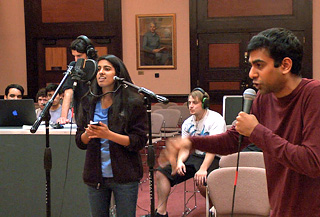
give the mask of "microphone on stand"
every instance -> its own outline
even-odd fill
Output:
[[[113,79],[116,81],[124,81],[126,79],[122,78],[117,77],[119,76],[114,76]]]
[[[71,78],[74,82],[73,83],[73,88],[75,88],[76,87],[79,80],[81,80],[81,76],[82,77],[84,73],[83,71],[85,60],[86,59],[80,58],[79,58],[76,63],[74,67],[71,72]]]
[[[146,94],[157,100],[157,101],[162,103],[164,104],[168,104],[169,102],[169,100],[167,98],[156,94],[150,90],[147,89],[143,87],[138,87],[140,88],[137,88],[139,93],[141,93],[141,92]],[[136,86],[132,84],[124,80],[126,79],[122,78],[117,77],[119,76],[114,76],[113,79],[116,81],[123,82],[121,83],[127,84],[131,84],[131,86]]]
[[[71,64],[68,65],[68,67],[67,71],[63,73],[64,75],[67,74],[71,75],[72,72],[71,72],[74,67],[76,63],[77,62],[73,61],[69,63]]]
[[[243,112],[248,113],[249,113],[253,102],[256,96],[256,91],[250,88],[249,88],[245,90],[243,94],[244,99],[243,104]],[[239,138],[239,142],[241,145],[241,143],[243,139],[243,135],[240,135]]]
[[[71,78],[74,82],[73,85],[74,89],[77,85],[78,81],[82,81],[85,82],[90,81],[95,77],[97,70],[96,62],[94,60],[90,59],[84,60],[86,59],[80,58],[79,58],[76,63],[74,67],[71,72]]]
[[[64,74],[69,73],[71,73],[71,71],[75,65],[76,63],[76,61],[71,61],[69,65],[68,64],[68,68],[66,72],[64,72]],[[71,67],[71,68],[70,69],[70,67]]]

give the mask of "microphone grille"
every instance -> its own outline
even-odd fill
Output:
[[[70,62],[71,63],[67,66],[75,66],[76,62],[74,61]]]
[[[256,91],[250,88],[249,88],[245,90],[243,94],[244,99],[254,100],[256,96]]]

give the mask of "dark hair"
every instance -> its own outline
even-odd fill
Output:
[[[142,100],[141,95],[137,93],[137,91],[130,87],[124,88],[126,87],[120,87],[121,83],[119,81],[115,81],[114,88],[113,97],[113,105],[112,103],[113,113],[111,119],[114,124],[118,121],[121,121],[127,125],[130,118],[130,109],[132,112],[132,107],[136,101]],[[97,63],[102,60],[106,60],[111,63],[115,70],[115,76],[122,78],[126,81],[132,83],[132,81],[128,71],[122,60],[117,57],[113,55],[105,55],[98,58]],[[92,81],[91,86],[92,92],[96,95],[102,95],[102,88],[98,84],[95,77]],[[97,97],[87,94],[90,98],[88,103],[94,103],[102,97]],[[81,116],[85,114],[81,114]]]
[[[46,91],[46,95],[49,93],[47,92],[56,91],[57,87],[58,89],[58,84],[52,83],[51,83],[47,85],[45,89]],[[63,92],[61,88],[58,93],[59,94],[63,94],[61,93]]]
[[[274,59],[274,67],[278,67],[281,65],[282,61],[285,57],[289,57],[292,61],[292,67],[291,71],[293,74],[300,75],[300,73],[303,55],[303,47],[301,43],[297,37],[289,30],[282,28],[273,28],[262,31],[251,39],[247,48],[249,56],[250,52],[259,49],[264,48],[270,53],[270,57]]]
[[[5,95],[8,96],[9,92],[9,91],[11,88],[15,88],[19,90],[20,91],[22,96],[24,95],[24,89],[21,85],[17,84],[11,84],[7,86],[5,90]]]
[[[47,96],[46,92],[46,88],[43,88],[39,89],[39,90],[36,95],[36,102],[38,102],[39,97],[46,97]]]
[[[96,60],[98,56],[97,53],[97,52],[94,48],[92,41],[88,38],[86,36],[82,35],[83,36],[80,36],[71,43],[70,48],[71,50],[75,50],[80,53],[84,53],[88,55],[86,56],[90,59]],[[88,52],[88,48],[92,49],[94,51],[92,52]]]

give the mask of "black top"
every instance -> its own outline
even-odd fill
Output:
[[[108,126],[111,131],[124,135],[128,135],[130,140],[130,145],[126,147],[113,142],[114,141],[109,141],[111,164],[115,182],[122,183],[126,183],[141,180],[143,173],[143,168],[139,151],[146,146],[147,138],[146,134],[147,126],[147,113],[142,99],[134,98],[129,98],[127,102],[125,102],[131,104],[129,113],[130,114],[130,119],[128,124],[122,123],[121,122],[114,123],[108,118]],[[91,139],[87,145],[81,142],[81,136],[90,120],[93,120],[96,103],[89,103],[89,97],[84,97],[81,104],[82,114],[85,114],[77,124],[76,141],[77,146],[81,149],[86,149],[86,156],[83,177],[85,183],[92,186],[98,186],[102,182],[101,159],[101,146],[100,139]],[[113,107],[112,105],[108,111],[108,117],[112,116],[113,112]]]
[[[77,83],[77,87],[76,85],[74,89],[73,85],[74,81],[70,78],[72,77],[70,75],[66,80],[62,87],[62,90],[63,92],[68,89],[73,89],[74,93],[73,92],[72,107],[73,105],[75,115],[77,120],[78,111],[81,99],[89,90],[89,88],[87,84],[87,82],[78,81]]]

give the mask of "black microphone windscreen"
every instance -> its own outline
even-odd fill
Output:
[[[71,61],[73,62],[69,62],[71,63],[67,66],[73,66],[71,67],[75,66],[76,62],[75,61]]]
[[[84,64],[83,72],[86,73],[83,75],[85,76],[81,78],[81,80],[86,81],[91,81],[96,75],[97,70],[97,66],[95,61],[91,59],[87,59]]]
[[[82,70],[84,68],[85,60],[86,59],[80,58],[78,59],[77,59],[76,63],[75,68],[78,69]]]

